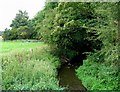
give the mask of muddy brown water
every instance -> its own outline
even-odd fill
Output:
[[[58,72],[59,78],[60,83],[59,81],[60,86],[65,87],[67,87],[67,90],[79,90],[86,91],[86,89],[83,85],[81,81],[80,81],[76,75],[76,72],[75,71],[76,67],[71,65],[65,64],[66,65],[62,65]]]

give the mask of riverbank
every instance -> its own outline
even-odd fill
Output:
[[[17,73],[19,69],[22,70],[19,65],[20,64],[16,65],[17,62],[22,62],[22,64],[26,65],[27,64],[26,61],[28,62],[28,60],[30,64],[29,68],[31,67],[32,70],[31,64],[39,64],[40,62],[40,66],[38,67],[43,67],[38,69],[40,69],[39,71],[43,72],[45,71],[44,67],[50,66],[52,68],[51,69],[50,69],[47,68],[49,71],[50,72],[52,71],[50,70],[55,70],[53,74],[57,84],[53,84],[57,86],[58,89],[59,85],[61,87],[66,89],[64,90],[81,90],[85,91],[86,90],[84,86],[83,86],[81,81],[80,81],[76,75],[75,68],[75,66],[70,65],[66,64],[59,66],[61,65],[57,65],[60,63],[59,59],[56,58],[58,57],[53,56],[50,54],[50,50],[49,46],[46,45],[42,42],[34,42],[12,41],[8,41],[4,42],[1,42],[2,46],[2,49],[0,53],[3,55],[2,59],[2,63],[3,67],[5,64],[6,68],[4,69],[6,69],[3,73],[4,79],[3,80],[5,83],[6,79],[8,81],[6,78],[10,78],[9,73],[7,68],[11,69],[15,66],[19,67],[18,68],[13,69],[16,71],[10,71],[14,73],[15,72]],[[24,67],[23,69],[29,76],[29,71],[31,71],[26,68],[27,67],[22,66],[23,67]],[[17,76],[19,76],[19,74],[14,77],[15,76],[11,74],[11,76],[12,76],[16,79]],[[46,76],[49,76],[49,73],[47,72],[45,72]],[[12,83],[10,87],[14,85],[15,86],[15,89],[18,84],[16,84],[16,86]],[[9,64],[6,65],[6,59]],[[48,62],[53,65],[51,65],[47,64],[47,62]],[[47,80],[49,79],[43,78],[43,80]],[[45,83],[43,86],[44,86],[47,88],[49,86],[45,86]],[[54,80],[52,80],[50,81],[55,83]],[[42,62],[46,64],[47,65],[43,65]],[[24,78],[27,78],[25,74]],[[21,85],[22,88],[25,85]],[[56,69],[59,67],[59,68],[57,71]],[[43,61],[41,60],[45,60],[45,62]],[[4,74],[5,72],[6,74],[5,76]],[[4,84],[4,86],[6,85],[8,84]],[[53,88],[51,89],[55,89],[57,88]],[[3,87],[6,89],[8,88]],[[36,73],[38,71],[37,69]],[[19,73],[21,73],[20,70]],[[33,74],[35,73],[33,72],[32,72]],[[34,63],[32,62],[35,61]],[[29,85],[28,88],[29,90]],[[55,62],[54,60],[55,58]],[[52,63],[50,63],[51,61]],[[51,78],[50,76],[49,78]],[[28,85],[27,83],[26,85]],[[47,83],[46,85],[48,85]],[[42,65],[44,66],[41,66]]]
[[[16,46],[16,42],[11,42],[13,44],[10,44],[10,42],[6,42],[4,42],[9,44],[5,44],[4,44],[2,48],[3,48],[4,53],[0,53],[2,66],[2,89],[5,90],[61,90],[63,89],[59,87],[59,82],[57,78],[57,69],[60,65],[59,63],[59,59],[51,54],[50,51],[50,49],[48,45],[42,43],[41,45],[37,42],[35,46],[32,47],[29,45],[33,43],[29,42],[31,43],[26,43],[26,45],[18,45],[18,41]],[[6,52],[5,48],[8,49]],[[18,46],[21,47],[19,48],[18,48],[17,46]],[[1,44],[3,44],[2,41]],[[19,43],[21,44],[23,43]],[[25,44],[24,42],[23,44]],[[34,43],[35,45],[35,42]],[[25,49],[22,49],[23,48]]]

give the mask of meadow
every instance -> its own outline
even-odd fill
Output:
[[[5,42],[1,41],[0,44],[2,46],[1,48],[0,55],[2,58],[1,57],[2,77],[2,89],[5,90],[51,90],[59,90],[63,89],[59,87],[59,81],[57,78],[57,69],[60,66],[59,59],[51,54],[49,46],[45,44],[42,42],[36,42],[10,41]]]
[[[23,49],[27,50],[31,48],[34,48],[38,46],[43,46],[44,45],[43,42],[29,42],[23,41],[17,40],[19,41],[0,41],[1,47],[0,53],[5,53],[10,52],[14,50],[20,51],[18,50],[25,50]]]

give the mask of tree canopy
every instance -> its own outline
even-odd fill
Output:
[[[9,40],[24,39],[31,39],[35,37],[36,33],[34,32],[33,21],[29,20],[29,17],[27,12],[25,11],[23,11],[19,10],[19,11],[16,15],[14,19],[12,21],[11,26],[10,24],[11,29],[9,29],[5,30],[4,34],[3,35],[3,39],[5,40]]]
[[[24,26],[28,25],[28,21],[29,17],[27,12],[25,10],[24,12],[20,10],[18,11],[20,12],[16,14],[16,16],[12,22],[12,25],[11,23],[10,27],[15,28],[19,28],[20,26]]]

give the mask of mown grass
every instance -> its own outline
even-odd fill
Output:
[[[59,59],[51,54],[51,52],[49,46],[43,43],[32,43],[14,42],[3,42],[3,45],[2,50],[0,55],[2,58],[1,57],[2,73],[2,89],[5,90],[59,90],[63,89],[59,87],[59,82],[57,78],[57,68],[60,66]]]
[[[0,53],[4,53],[9,52],[13,50],[20,50],[25,49],[26,50],[27,49],[34,48],[41,45],[41,46],[45,44],[42,42],[33,42],[19,41],[0,41],[1,49],[0,48]]]

